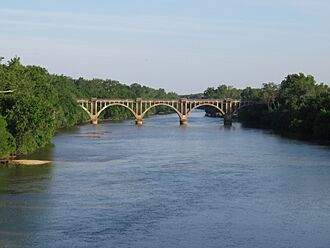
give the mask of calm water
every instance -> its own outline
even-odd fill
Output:
[[[54,145],[30,157],[41,159],[54,160],[51,165],[30,167],[0,168],[0,247],[190,247],[309,247],[330,247],[330,148],[283,138],[261,130],[242,128],[237,122],[230,128],[224,128],[219,119],[203,117],[204,112],[196,112],[189,118],[189,127],[179,128],[177,115],[156,116],[146,119],[144,127],[136,127],[132,121],[102,123],[96,127],[85,125],[59,132],[53,139]],[[87,137],[97,135],[101,137]]]

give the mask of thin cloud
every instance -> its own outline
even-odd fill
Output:
[[[13,25],[21,27],[29,27],[37,29],[45,29],[49,28],[79,30],[86,30],[100,32],[114,31],[115,32],[133,32],[166,35],[202,37],[214,36],[225,33],[240,34],[267,33],[289,35],[293,33],[298,34],[306,34],[306,30],[312,35],[328,36],[329,33],[310,27],[306,27],[298,22],[284,22],[276,21],[260,22],[248,20],[232,20],[228,19],[218,20],[205,20],[198,18],[186,18],[180,17],[178,18],[146,16],[128,16],[124,17],[120,16],[112,15],[63,12],[46,12],[27,10],[2,9],[0,12],[0,23],[7,25]]]

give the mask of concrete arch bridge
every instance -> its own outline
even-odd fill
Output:
[[[158,106],[167,106],[177,113],[179,117],[181,125],[186,125],[189,115],[195,109],[204,106],[212,107],[219,111],[220,115],[224,118],[224,125],[231,125],[233,116],[235,116],[241,108],[252,105],[254,103],[247,101],[243,101],[231,99],[199,99],[188,99],[184,98],[180,99],[162,100],[143,100],[142,98],[132,99],[104,99],[92,98],[90,99],[81,99],[77,101],[81,107],[89,116],[92,124],[97,124],[101,114],[104,110],[113,106],[121,106],[126,108],[134,114],[136,125],[142,125],[143,123],[144,117],[149,110]]]

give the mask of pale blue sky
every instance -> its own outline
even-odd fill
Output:
[[[301,72],[314,75],[318,82],[330,83],[330,0],[151,0],[119,0],[115,1],[93,0],[0,0],[0,55],[8,59],[16,55],[20,56],[24,64],[35,64],[45,67],[52,73],[63,74],[77,77],[115,79],[127,84],[136,82],[153,87],[184,93],[202,92],[207,86],[216,86],[223,83],[242,88],[247,86],[260,87],[262,83],[272,81],[279,83],[287,74]]]

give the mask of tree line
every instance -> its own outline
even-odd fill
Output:
[[[207,88],[203,94],[202,98],[229,98],[254,101],[255,105],[248,107],[242,109],[239,114],[239,120],[244,124],[269,128],[281,132],[299,134],[307,138],[330,140],[330,90],[329,86],[323,83],[318,84],[315,80],[313,76],[301,74],[289,74],[280,84],[270,83],[264,83],[261,88],[255,88],[247,87],[244,89],[237,89],[231,86],[221,85],[216,88]],[[211,113],[215,111],[209,108],[205,110]]]
[[[135,83],[129,86],[120,83],[114,80],[105,80],[99,79],[87,80],[83,78],[75,79],[67,76],[50,74],[46,69],[38,66],[27,66],[21,65],[20,58],[16,57],[5,63],[0,64],[0,158],[8,157],[12,154],[24,154],[32,152],[39,148],[48,144],[58,128],[67,127],[75,125],[89,120],[87,114],[78,106],[76,99],[93,97],[104,98],[131,99],[139,97],[146,99],[171,99],[178,98],[178,94],[171,92],[167,93],[164,89],[155,89]],[[133,117],[130,111],[122,107],[118,106],[105,110],[101,118],[123,119]],[[13,92],[5,93],[8,90],[14,90]],[[152,111],[160,111],[163,109],[160,108]]]

